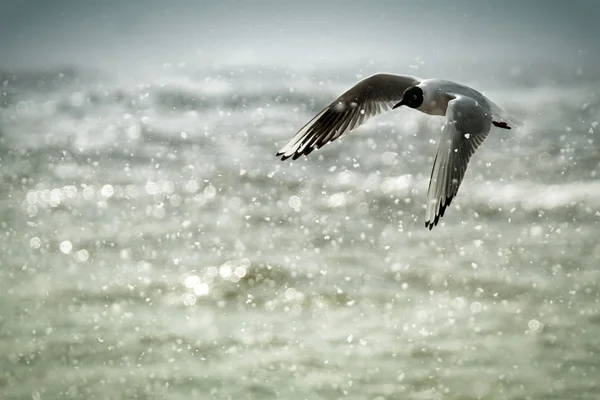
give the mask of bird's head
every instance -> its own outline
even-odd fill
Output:
[[[411,86],[404,91],[402,98],[397,104],[393,106],[393,109],[404,105],[415,109],[421,106],[424,99],[424,95],[423,91],[420,87],[416,86]]]

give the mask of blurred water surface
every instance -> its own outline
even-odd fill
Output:
[[[489,91],[481,81],[478,87],[526,123],[524,130],[494,130],[473,159],[458,196],[438,227],[430,232],[424,228],[424,201],[442,120],[406,110],[384,115],[306,158],[282,164],[274,155],[293,133],[341,91],[378,68],[368,63],[335,70],[299,70],[262,66],[208,68],[191,72],[167,67],[161,79],[122,81],[76,69],[3,72],[0,104],[0,384],[1,399],[187,399],[191,398],[272,399],[597,399],[600,392],[599,222],[600,218],[599,143],[600,100],[594,82],[568,87],[534,84],[522,91],[523,77],[493,82]]]

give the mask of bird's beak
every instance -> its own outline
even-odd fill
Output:
[[[405,104],[403,98],[402,100],[392,107],[392,109],[395,109]]]

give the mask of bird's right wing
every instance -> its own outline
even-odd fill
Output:
[[[404,91],[409,87],[419,83],[420,79],[410,76],[406,76],[380,73],[371,76],[361,81],[341,95],[327,107],[320,112],[302,128],[296,134],[277,154],[283,160],[291,157],[295,160],[302,155],[306,155],[341,136],[344,132],[349,131],[359,126],[371,117],[389,110],[395,104],[401,100]]]
[[[452,95],[453,99],[449,101],[446,113],[446,124],[443,129],[442,136],[435,159],[431,175],[427,198],[425,227],[431,229],[437,224],[454,197],[457,193],[466,171],[470,158],[485,139],[491,128],[492,116],[487,106],[477,102],[469,97],[457,95]]]

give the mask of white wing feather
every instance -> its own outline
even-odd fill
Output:
[[[453,100],[449,101],[446,113],[446,124],[443,129],[442,135],[432,170],[427,198],[426,217],[425,227],[431,229],[437,224],[447,208],[457,193],[466,171],[470,158],[485,139],[491,128],[492,116],[490,111],[486,105],[465,96],[455,95]]]

